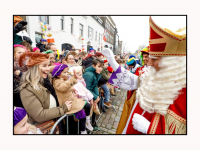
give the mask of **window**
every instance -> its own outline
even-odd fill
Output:
[[[35,34],[35,41],[36,43],[40,42],[41,38],[42,40],[42,35],[44,34],[36,33]]]
[[[73,18],[71,18],[71,34],[73,34]]]
[[[109,43],[109,33],[107,31],[107,40]]]
[[[100,41],[101,36],[99,32],[99,43]]]
[[[97,30],[95,36],[95,41],[97,41]]]
[[[88,26],[88,37],[91,41],[93,38],[93,29],[92,28]]]
[[[44,23],[49,24],[49,16],[39,16],[39,21],[40,21]]]
[[[64,16],[61,16],[61,30],[64,30]]]
[[[79,35],[82,36],[83,36],[83,25],[81,23],[79,26]]]

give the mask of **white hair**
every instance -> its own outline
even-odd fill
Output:
[[[174,57],[162,57],[161,61],[159,63],[160,70],[156,71],[154,67],[150,66],[148,67],[148,71],[144,73],[141,77],[141,85],[138,89],[137,92],[136,97],[139,101],[140,107],[146,111],[150,113],[152,113],[156,112],[162,114],[160,115],[165,115],[167,112],[169,105],[173,103],[177,98],[180,93],[180,90],[184,87],[186,87],[186,57],[184,56],[176,56]]]

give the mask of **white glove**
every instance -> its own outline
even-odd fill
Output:
[[[145,134],[147,134],[148,129],[150,125],[150,122],[145,118],[143,116],[136,113],[133,115],[132,121],[134,129]]]
[[[116,71],[118,69],[119,65],[116,61],[114,57],[114,55],[111,49],[107,48],[106,48],[102,50],[102,54],[106,57],[109,64],[110,64],[114,71]]]

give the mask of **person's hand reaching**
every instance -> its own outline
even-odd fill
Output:
[[[72,101],[66,101],[65,103],[68,109],[68,112],[70,110],[72,105]]]

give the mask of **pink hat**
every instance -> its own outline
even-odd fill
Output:
[[[24,48],[27,53],[29,51],[26,49],[27,48],[22,45],[16,44],[15,43],[14,48],[19,47]]]
[[[33,49],[33,53],[34,52],[37,50],[41,51],[40,50],[38,47],[34,47]]]

